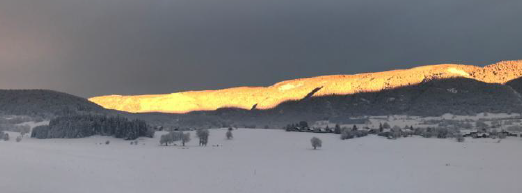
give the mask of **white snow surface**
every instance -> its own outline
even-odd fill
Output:
[[[32,130],[35,127],[39,126],[48,125],[49,125],[49,122],[51,121],[47,121],[37,122],[32,121],[30,122],[26,122],[18,124],[16,125],[26,125],[30,127]]]
[[[487,193],[495,192],[512,193],[522,193],[522,138],[509,138],[501,141],[489,139],[468,139],[462,144],[450,139],[426,139],[417,137],[389,140],[375,136],[341,141],[338,135],[288,132],[279,130],[245,129],[234,130],[234,140],[225,140],[225,129],[211,130],[208,147],[197,147],[198,140],[192,132],[192,140],[185,149],[178,146],[159,146],[158,139],[161,132],[156,133],[155,139],[141,138],[138,145],[130,145],[128,141],[106,137],[93,137],[81,139],[52,139],[42,140],[25,138],[19,143],[15,142],[16,133],[10,133],[12,139],[8,142],[0,141],[0,193],[121,193],[168,192],[201,193],[342,193],[350,192],[365,193],[429,193],[452,192]],[[315,135],[324,141],[320,150],[312,150],[309,139]],[[107,140],[112,142],[108,145],[99,145]]]

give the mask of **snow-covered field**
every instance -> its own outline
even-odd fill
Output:
[[[493,192],[522,193],[522,138],[509,138],[501,141],[489,139],[469,139],[461,144],[449,139],[402,138],[394,141],[374,136],[342,141],[335,134],[289,133],[278,130],[244,129],[234,130],[234,140],[225,141],[225,129],[211,130],[209,147],[197,147],[198,140],[193,137],[187,148],[159,146],[157,137],[162,133],[157,133],[155,139],[140,139],[139,145],[130,145],[128,141],[105,137],[94,137],[82,139],[59,139],[41,140],[25,138],[20,144],[14,141],[16,134],[11,133],[11,141],[0,143],[0,193],[134,193],[157,192],[214,193],[277,193],[281,192],[298,193],[356,192],[361,193],[437,193],[441,192],[489,193]],[[313,151],[309,142],[312,136],[317,136],[323,140],[323,149]],[[108,145],[99,145],[107,140],[112,142]]]

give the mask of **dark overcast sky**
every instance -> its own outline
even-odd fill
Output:
[[[215,89],[236,86],[267,86],[282,80],[330,74],[347,74],[405,68],[428,64],[449,63],[460,63],[483,65],[502,60],[522,59],[522,0],[277,0],[15,0],[0,0],[0,88],[38,88],[58,90],[85,97],[109,94],[141,94],[168,93],[185,90]]]

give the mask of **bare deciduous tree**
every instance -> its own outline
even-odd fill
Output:
[[[163,144],[166,146],[168,146],[168,144],[172,142],[172,141],[169,134],[164,134],[166,135],[161,135],[160,140],[160,145],[164,145]]]
[[[226,138],[229,140],[233,139],[233,136],[232,131],[230,128],[226,133]]]
[[[181,132],[181,138],[182,146],[185,146],[186,143],[190,142],[191,138],[190,137],[190,133],[186,132],[188,133],[185,133]]]
[[[318,148],[318,147],[322,147],[322,142],[319,138],[315,137],[314,136],[311,140],[312,148],[313,146],[314,150]]]
[[[460,132],[456,134],[456,138],[457,142],[464,142],[465,140],[465,139],[461,133]]]
[[[209,130],[207,129],[198,129],[196,132],[196,134],[199,139],[199,145],[202,146],[206,146],[208,142],[209,134]]]

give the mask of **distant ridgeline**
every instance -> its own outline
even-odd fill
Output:
[[[461,78],[492,85],[503,85],[522,76],[522,60],[517,61],[505,61],[483,67],[469,65],[447,64],[422,66],[409,69],[350,75],[330,75],[284,81],[265,87],[240,87],[217,90],[191,91],[167,94],[127,96],[115,95],[94,97],[89,100],[108,109],[137,113],[161,112],[166,113],[184,113],[200,111],[215,111],[225,108],[234,108],[246,110],[268,110],[273,109],[288,101],[300,101],[308,99],[332,96],[351,96],[363,93],[376,93],[389,90],[400,90],[404,88],[422,84],[434,80],[442,80],[454,78]],[[445,91],[456,94],[465,91],[450,89]],[[459,84],[458,80],[452,83]]]
[[[119,117],[109,117],[102,115],[74,115],[72,116],[68,116],[58,117],[51,120],[49,126],[40,126],[33,128],[31,135],[32,138],[44,139],[49,138],[81,138],[96,135],[111,136],[128,140],[133,140],[139,137],[154,137],[154,129],[146,124],[146,122],[139,120],[128,120],[127,118]]]
[[[160,95],[120,96],[115,95],[91,98],[90,100],[109,109],[113,109],[143,114],[132,114],[151,122],[172,127],[219,127],[228,126],[251,127],[281,127],[289,123],[304,120],[311,122],[319,120],[347,120],[353,117],[391,115],[438,116],[448,113],[459,115],[474,115],[485,112],[494,113],[522,113],[522,60],[501,62],[483,67],[463,65],[440,65],[426,66],[410,69],[352,75],[334,75],[284,81],[268,87],[243,87],[209,91],[194,91]],[[168,115],[150,112],[173,113]]]

